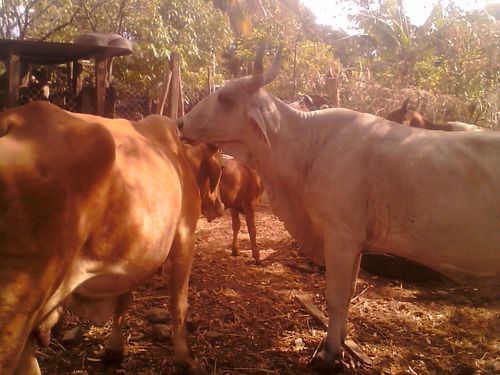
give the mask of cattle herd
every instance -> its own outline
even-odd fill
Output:
[[[132,292],[169,260],[170,310],[175,361],[185,373],[207,374],[189,351],[186,326],[188,286],[194,251],[196,225],[201,213],[211,220],[230,208],[233,222],[232,255],[238,255],[239,213],[245,214],[254,261],[261,262],[257,246],[254,212],[265,189],[274,212],[281,219],[304,253],[313,261],[326,267],[326,297],[329,319],[327,338],[309,365],[317,372],[337,371],[349,308],[363,253],[390,253],[421,263],[463,283],[476,286],[491,298],[499,298],[500,278],[500,133],[480,130],[473,126],[446,126],[438,128],[415,112],[408,115],[405,104],[386,118],[339,108],[301,112],[280,101],[263,88],[279,74],[281,55],[279,51],[269,71],[263,71],[263,49],[257,53],[253,75],[236,79],[204,99],[176,123],[163,116],[151,116],[136,122],[67,112],[46,102],[37,102],[0,112],[0,375],[41,374],[35,355],[36,345],[47,346],[52,330],[66,309],[100,324],[112,317],[113,322],[103,355],[109,359],[123,359],[125,338],[121,334],[124,313],[133,301]],[[220,149],[234,157],[221,155]]]

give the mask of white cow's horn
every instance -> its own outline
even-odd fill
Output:
[[[256,91],[264,85],[263,61],[265,51],[265,47],[261,47],[258,51],[253,65],[253,70],[251,78],[248,85],[248,89],[251,91]]]
[[[264,79],[264,85],[265,85],[273,81],[277,76],[279,72],[281,64],[282,58],[282,48],[280,48],[277,53],[269,70],[265,72]]]

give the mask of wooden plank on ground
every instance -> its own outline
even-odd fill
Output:
[[[317,320],[324,325],[325,328],[329,327],[328,326],[328,319],[324,313],[316,307],[316,305],[312,302],[310,298],[304,295],[296,295],[295,297],[312,316]]]
[[[322,323],[325,328],[328,328],[328,319],[324,313],[314,304],[310,298],[304,295],[299,294],[295,296],[295,297],[310,314],[317,320]],[[367,365],[371,365],[372,361],[370,357],[365,353],[362,350],[352,339],[346,339],[343,344],[344,349],[348,351],[353,357]]]
[[[353,356],[364,363],[368,365],[372,365],[372,359],[365,353],[363,351],[352,339],[346,339],[343,344],[345,349]]]

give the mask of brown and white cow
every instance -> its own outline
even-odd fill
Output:
[[[250,239],[252,255],[257,264],[260,264],[260,256],[256,238],[255,211],[263,194],[263,190],[260,178],[255,170],[242,161],[223,155],[221,160],[222,168],[222,174],[220,184],[220,195],[225,208],[231,211],[233,235],[232,246],[232,256],[239,256],[238,236],[241,225],[239,215],[244,214]]]
[[[157,270],[168,258],[173,265],[170,272],[170,309],[172,317],[175,360],[191,373],[206,373],[191,356],[188,349],[186,323],[188,283],[194,251],[194,232],[200,212],[200,193],[183,145],[178,138],[172,121],[165,117],[151,116],[141,121],[112,120],[90,115],[72,114],[45,102],[35,102],[0,113],[0,371],[2,375],[41,374],[33,351],[36,337],[46,337],[63,305],[79,315],[99,323],[113,316],[113,328],[105,346],[109,353],[122,354],[124,341],[120,331],[125,310],[132,300],[131,291]]]
[[[362,253],[392,253],[425,265],[461,282],[480,285],[485,292],[499,293],[500,283],[500,132],[439,132],[400,126],[376,116],[340,108],[304,113],[293,109],[263,89],[278,73],[280,59],[276,57],[270,71],[263,73],[263,50],[255,61],[253,76],[236,79],[207,97],[180,120],[179,127],[184,138],[217,144],[227,152],[243,157],[255,167],[262,179],[273,209],[305,253],[318,263],[326,264],[326,297],[329,314],[329,325],[325,344],[313,363],[316,369],[331,369],[341,353],[341,343],[346,334],[346,321]]]
[[[420,128],[430,130],[453,131],[483,131],[484,129],[475,125],[461,122],[448,122],[441,124],[436,124],[427,119],[421,114],[415,110],[409,108],[409,98],[407,98],[400,107],[386,115],[385,119],[416,128]]]

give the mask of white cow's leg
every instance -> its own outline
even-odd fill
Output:
[[[111,331],[105,343],[105,351],[102,360],[105,362],[121,362],[124,356],[125,340],[121,331],[124,321],[125,314],[127,309],[133,302],[133,296],[132,292],[128,292],[117,297],[114,314],[113,315],[113,322]]]
[[[362,254],[360,251],[354,263],[352,277],[352,281],[351,288],[348,300],[350,304],[350,302],[354,296],[356,289],[357,280],[359,272],[361,262]],[[344,340],[346,336],[346,330],[347,324],[343,324],[343,329],[341,333],[341,339]]]
[[[359,267],[361,248],[361,242],[347,236],[342,237],[333,235],[325,238],[326,291],[326,298],[329,317],[329,324],[326,338],[322,349],[311,365],[316,370],[330,370],[336,367],[335,361],[340,359],[341,355],[341,344],[346,332],[346,324],[351,293],[352,293],[355,285],[355,280]]]
[[[28,340],[18,363],[18,367],[14,373],[14,375],[41,375],[41,371],[39,365],[35,356],[35,341],[33,337],[30,337]]]
[[[190,235],[180,239],[181,235],[175,237],[169,256],[171,262],[170,273],[170,312],[172,319],[172,328],[174,351],[175,360],[180,366],[184,368],[186,373],[194,375],[203,375],[207,372],[201,367],[197,361],[193,359],[190,353],[188,344],[186,323],[188,304],[188,286],[194,251],[194,235]]]

